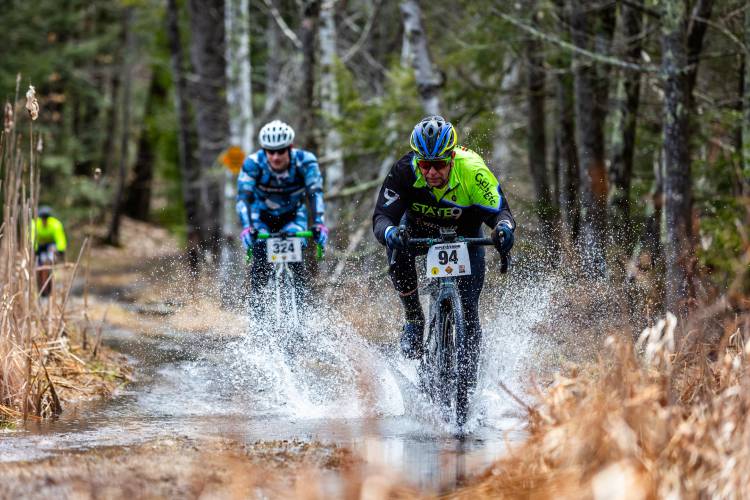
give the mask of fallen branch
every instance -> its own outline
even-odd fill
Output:
[[[369,190],[382,184],[385,178],[379,178],[370,181],[366,181],[357,185],[345,188],[326,196],[326,200],[338,199],[348,197]]]

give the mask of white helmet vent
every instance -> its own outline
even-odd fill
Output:
[[[272,150],[276,150],[285,148],[291,146],[295,136],[294,131],[289,125],[279,120],[274,120],[263,126],[259,133],[259,142],[262,148]]]

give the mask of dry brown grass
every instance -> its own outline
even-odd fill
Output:
[[[31,417],[47,417],[60,413],[66,400],[110,392],[114,386],[129,378],[129,374],[119,368],[123,361],[100,347],[96,328],[89,325],[77,325],[70,314],[69,299],[72,281],[80,267],[80,263],[56,266],[53,290],[48,299],[40,300],[36,277],[37,270],[30,231],[38,195],[37,151],[31,146],[37,143],[33,128],[29,125],[28,150],[24,139],[15,131],[20,119],[15,116],[0,136],[0,159],[2,210],[2,224],[0,228],[0,421]],[[5,110],[15,115],[19,105]]]
[[[723,323],[724,334],[717,344],[707,344],[697,338],[697,330],[687,329],[683,341],[675,340],[676,328],[671,318],[643,332],[635,347],[628,337],[608,336],[598,362],[570,370],[566,375],[559,375],[548,389],[538,395],[540,404],[529,412],[529,439],[492,467],[477,483],[449,496],[459,498],[745,498],[750,494],[750,484],[746,472],[750,466],[750,342],[750,311],[737,304],[712,318]],[[686,347],[675,352],[675,345]]]

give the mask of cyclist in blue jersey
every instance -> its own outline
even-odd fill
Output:
[[[272,265],[267,261],[265,241],[258,239],[258,233],[291,232],[306,231],[308,226],[308,202],[313,214],[313,231],[315,242],[324,246],[328,238],[328,231],[324,220],[325,206],[323,194],[323,181],[316,156],[311,152],[293,147],[294,131],[289,125],[279,120],[274,120],[262,127],[258,137],[261,148],[246,159],[238,176],[238,193],[236,209],[243,228],[240,236],[243,246],[247,249],[252,248],[254,256],[251,269],[251,304],[255,307],[261,303],[259,292],[267,283],[272,272]],[[304,298],[306,274],[303,262],[290,264],[299,296]]]

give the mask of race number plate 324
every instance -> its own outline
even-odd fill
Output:
[[[429,249],[426,260],[426,264],[427,276],[435,278],[466,275],[471,275],[471,269],[468,249],[466,243],[460,242],[434,245]]]
[[[272,263],[289,262],[298,262],[302,261],[302,242],[301,238],[269,238],[267,241],[267,260]]]

